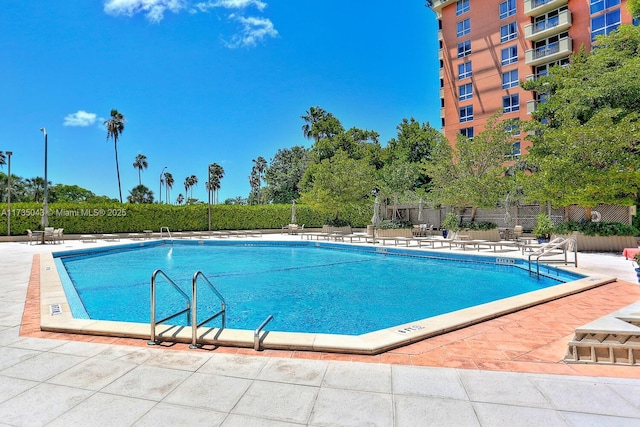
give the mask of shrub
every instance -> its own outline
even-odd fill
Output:
[[[413,228],[413,223],[409,221],[405,220],[394,220],[396,221],[388,220],[384,220],[380,223],[379,228],[382,229],[394,229],[409,228]]]
[[[459,225],[461,229],[476,230],[490,230],[498,228],[498,225],[494,223],[486,221],[483,221],[479,222],[463,222]]]
[[[458,217],[455,213],[456,212],[450,212],[448,213],[447,213],[441,224],[442,228],[448,230],[453,231],[457,231],[460,229]]]
[[[617,222],[596,222],[587,221],[583,222],[564,222],[559,224],[554,227],[555,232],[559,234],[570,234],[575,231],[591,236],[636,236],[640,234],[640,231],[635,227],[630,225]]]
[[[536,220],[536,225],[533,230],[534,234],[537,238],[548,238],[553,231],[554,227],[553,223],[548,215],[542,213],[537,215]]]

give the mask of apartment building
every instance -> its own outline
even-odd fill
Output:
[[[632,19],[624,0],[428,0],[427,5],[435,12],[439,23],[440,99],[442,130],[450,143],[455,143],[457,133],[472,137],[482,130],[488,118],[501,108],[505,119],[528,120],[539,102],[544,102],[544,98],[521,88],[518,82],[546,74],[551,66],[569,64],[571,53],[578,52],[583,46],[588,52],[596,36],[609,33],[622,24],[632,23]],[[514,145],[514,156],[526,152],[528,143],[518,131],[513,131],[520,141]]]

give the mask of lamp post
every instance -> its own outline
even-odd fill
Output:
[[[213,165],[214,164],[209,164],[208,167],[207,181],[206,186],[208,194],[208,231],[211,231],[211,173]]]
[[[8,185],[8,190],[7,206],[8,210],[7,223],[7,235],[10,236],[11,234],[11,226],[10,222],[11,216],[11,205],[10,207],[11,201],[11,157],[13,153],[10,151],[6,151],[8,158],[8,175],[7,179]]]
[[[42,228],[49,226],[48,218],[48,185],[47,162],[47,155],[48,151],[47,147],[48,143],[48,138],[47,133],[44,127],[39,130],[44,133],[44,185],[43,208],[43,213],[41,221]]]
[[[162,187],[163,179],[162,179],[164,171],[166,170],[167,166],[166,166],[162,169],[159,180],[160,184],[159,191],[159,202],[161,205],[162,201]]]

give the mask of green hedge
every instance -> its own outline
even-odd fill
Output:
[[[140,232],[147,229],[157,231],[162,227],[169,227],[171,231],[195,230],[208,230],[208,206],[204,204],[183,206],[152,204],[112,204],[56,203],[49,205],[49,225],[58,228],[63,228],[67,234]],[[291,222],[291,205],[264,205],[254,206],[232,205],[211,205],[211,230],[256,229],[278,229]],[[39,230],[43,205],[34,203],[11,203],[11,235],[24,235],[27,229]],[[296,222],[310,228],[322,226],[335,216],[334,212],[298,204],[296,208]],[[370,222],[371,210],[364,207],[354,207],[341,211],[341,219],[347,220],[355,227],[364,227]],[[7,204],[0,204],[0,235],[7,235]]]
[[[637,236],[640,234],[639,230],[635,227],[627,224],[615,222],[563,222],[553,227],[554,232],[558,234],[570,234],[574,231],[582,232],[583,234],[593,236]]]

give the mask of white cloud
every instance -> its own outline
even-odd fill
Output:
[[[267,5],[265,2],[258,0],[209,0],[207,1],[202,1],[195,4],[196,8],[202,11],[206,11],[215,8],[238,9],[245,9],[251,6],[255,6],[259,10],[261,11],[265,9]]]
[[[255,45],[259,42],[268,37],[275,37],[279,34],[275,29],[272,22],[268,18],[245,17],[233,15],[229,17],[241,22],[243,28],[240,33],[231,38],[231,42],[227,42],[226,45],[231,48],[256,46]]]
[[[119,15],[132,16],[139,13],[143,13],[149,21],[156,23],[160,22],[164,18],[164,14],[166,10],[176,13],[187,7],[187,0],[106,0],[104,6],[104,11],[109,14],[117,16]]]
[[[77,113],[68,114],[64,119],[63,126],[85,127],[93,125],[96,121],[97,115],[94,113],[89,113],[80,109]]]

